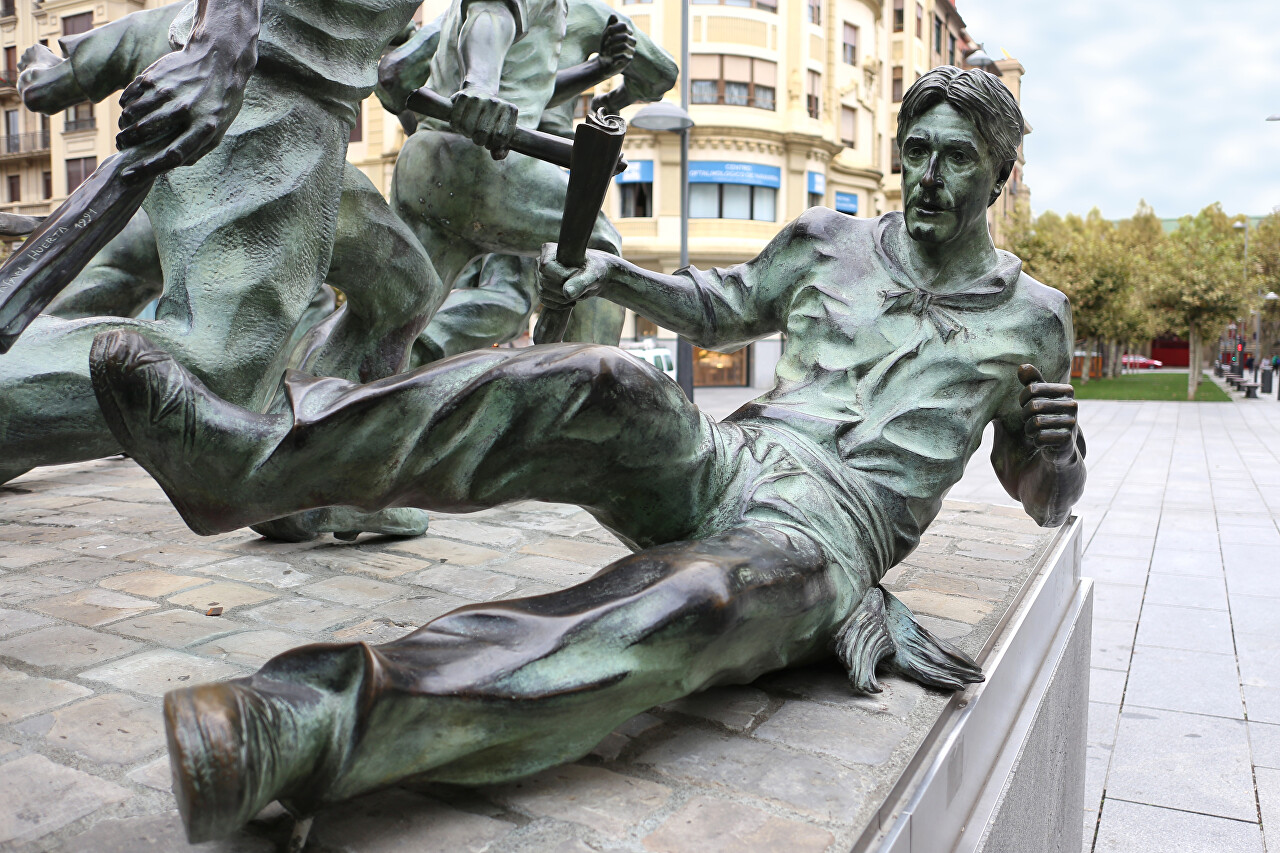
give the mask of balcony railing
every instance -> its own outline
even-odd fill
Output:
[[[0,89],[11,90],[16,89],[19,72],[16,68],[4,68],[0,70]]]
[[[96,130],[96,118],[90,116],[90,118],[74,120],[66,120],[64,123],[64,133],[70,133],[80,131]]]
[[[42,131],[17,134],[3,135],[0,139],[0,156],[7,156],[31,154],[50,150],[50,136],[48,132]]]

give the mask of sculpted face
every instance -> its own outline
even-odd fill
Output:
[[[914,240],[935,244],[946,243],[976,228],[986,229],[985,213],[996,187],[1002,185],[1001,166],[972,122],[945,101],[935,106],[920,116],[908,130],[902,148],[904,215],[908,232]]]

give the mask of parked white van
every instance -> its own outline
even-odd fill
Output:
[[[668,348],[651,346],[642,348],[624,349],[628,354],[640,360],[648,363],[656,367],[667,375],[674,382],[678,380],[673,356]]]

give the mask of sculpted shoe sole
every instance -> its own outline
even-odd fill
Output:
[[[232,684],[210,684],[168,693],[164,700],[164,715],[173,781],[173,790],[190,843],[198,843],[224,837],[247,823],[273,796],[262,799],[256,776],[263,771],[262,756],[255,755],[246,741],[245,708]]]

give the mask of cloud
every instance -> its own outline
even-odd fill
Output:
[[[1027,177],[1035,210],[1084,213],[1095,206],[1112,219],[1129,215],[1143,197],[1163,216],[1181,216],[1220,201],[1228,212],[1266,213],[1280,204],[1280,122],[1266,123],[1265,116],[1280,112],[1280,6],[1276,0],[1226,0],[1209,7],[1186,0],[1079,0],[1073,3],[1048,3],[1023,0],[962,0],[960,7],[973,37],[995,52],[1005,48],[1027,67],[1022,89],[1023,108],[1034,131],[1027,139]]]

